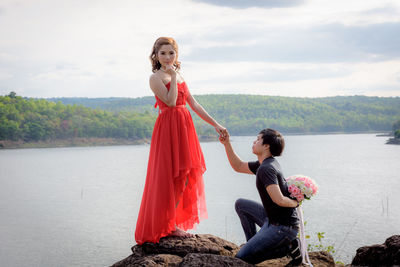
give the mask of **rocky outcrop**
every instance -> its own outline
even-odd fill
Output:
[[[377,245],[367,246],[357,249],[356,255],[353,260],[351,264],[353,266],[393,266],[400,265],[400,235],[395,235],[388,238],[383,244]]]
[[[391,138],[387,140],[386,143],[387,144],[393,144],[400,145],[400,138]]]
[[[150,266],[230,266],[254,266],[234,257],[240,247],[233,243],[213,235],[203,234],[185,238],[179,237],[168,237],[162,238],[158,244],[146,243],[141,246],[135,245],[132,249],[133,254],[111,266],[113,267]],[[331,255],[325,252],[310,252],[310,259],[314,266],[336,266]],[[258,266],[284,266],[289,262],[290,258],[282,258],[280,259],[271,260],[255,265]]]

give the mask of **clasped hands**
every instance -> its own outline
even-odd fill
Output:
[[[223,130],[222,129],[220,133],[219,140],[220,142],[225,145],[226,144],[229,142],[229,138],[230,136],[228,131],[225,127]]]

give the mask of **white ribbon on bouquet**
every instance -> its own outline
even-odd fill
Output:
[[[309,258],[306,241],[304,227],[304,225],[303,214],[302,209],[300,204],[296,209],[300,220],[300,248],[303,261],[301,262],[304,264],[306,264],[312,267],[314,267],[313,266]]]

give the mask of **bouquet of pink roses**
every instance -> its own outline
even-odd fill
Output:
[[[314,180],[313,180],[309,177],[302,175],[294,175],[287,178],[286,179],[290,196],[296,198],[299,203],[305,199],[309,199],[317,193],[318,189],[318,187]]]

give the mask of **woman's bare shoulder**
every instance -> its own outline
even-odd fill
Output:
[[[162,82],[164,85],[169,83],[171,81],[171,77],[163,72],[162,71],[158,71],[150,75],[149,79],[150,83],[157,83]],[[178,73],[177,80],[178,83],[182,83],[186,81],[184,79],[183,76],[179,73]]]
[[[150,81],[161,80],[161,78],[158,72],[154,72],[156,73],[152,73],[149,78]]]
[[[158,72],[151,74],[149,78],[150,85],[151,84],[156,84],[161,85],[159,84],[164,84],[164,77]]]

